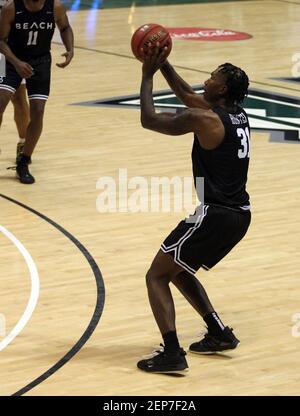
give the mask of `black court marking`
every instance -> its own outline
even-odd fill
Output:
[[[280,78],[274,78],[272,79],[282,81],[296,83],[300,84],[300,77],[284,77]]]
[[[136,60],[136,58],[132,56],[128,55],[111,52],[95,49],[85,47],[77,46],[75,44],[74,48],[76,49],[88,51],[106,55],[118,57],[127,59]],[[292,88],[285,86],[284,87],[279,85],[251,80],[250,79],[250,83],[271,87],[275,87],[277,88],[286,90],[299,92],[299,89]],[[194,68],[176,65],[173,65],[174,68],[179,69],[205,74],[210,75],[212,71],[207,71],[201,70]],[[52,42],[53,44],[62,45],[64,45],[60,42]]]
[[[82,253],[88,262],[94,274],[97,288],[97,299],[93,315],[86,329],[80,339],[76,343],[59,361],[40,376],[16,392],[11,395],[14,396],[20,396],[24,394],[35,387],[40,384],[52,375],[68,362],[82,348],[91,336],[98,324],[103,311],[105,298],[105,290],[103,278],[99,268],[93,257],[83,245],[71,234],[62,227],[46,216],[22,203],[0,193],[0,197],[1,197],[25,209],[38,216],[53,226],[67,237]]]

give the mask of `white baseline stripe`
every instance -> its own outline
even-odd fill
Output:
[[[284,102],[274,99],[267,98],[261,97],[255,96],[257,95],[248,94],[248,97],[254,98],[258,100],[272,102],[272,103],[276,103],[286,105],[293,107],[299,107],[299,104],[297,104],[286,102],[284,100]],[[250,109],[249,109],[245,108],[248,112],[252,110]]]
[[[19,240],[9,231],[4,227],[0,224],[0,230],[5,236],[9,238],[21,253],[25,260],[30,273],[31,279],[31,292],[29,300],[25,310],[22,316],[18,322],[12,330],[0,343],[0,351],[4,349],[8,344],[12,342],[15,337],[19,335],[30,319],[36,306],[38,300],[39,294],[39,289],[40,285],[38,272],[35,264],[30,254]]]

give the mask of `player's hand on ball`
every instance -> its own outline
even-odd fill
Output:
[[[153,76],[156,71],[164,64],[168,55],[168,51],[166,47],[161,48],[159,43],[158,41],[155,47],[156,48],[150,47],[144,53],[143,58],[143,62],[142,71],[144,76]]]
[[[65,68],[71,61],[73,59],[74,53],[73,51],[67,51],[60,56],[62,56],[66,57],[65,58],[65,62],[59,63],[58,63],[55,65],[61,68]]]

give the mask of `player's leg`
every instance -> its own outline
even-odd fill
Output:
[[[18,132],[19,138],[17,145],[17,158],[19,157],[23,150],[27,128],[30,120],[29,115],[29,107],[27,99],[27,94],[25,80],[23,80],[20,86],[12,98],[12,103],[14,107],[14,118]]]
[[[175,262],[183,267],[184,271],[179,271],[172,279],[172,283],[176,286],[204,320],[208,329],[208,333],[201,341],[190,346],[190,351],[201,353],[208,353],[235,348],[239,342],[230,328],[224,325],[211,303],[205,290],[195,275],[200,267],[210,269],[222,259],[237,244],[247,231],[250,221],[248,213],[241,213],[224,208],[205,205],[202,210],[197,210],[192,218],[193,222],[182,221],[167,238],[162,245],[161,249],[173,256]]]
[[[41,135],[43,127],[43,122],[46,100],[34,99],[29,99],[30,115],[30,121],[26,133],[25,141],[22,153],[18,159],[16,168],[18,176],[21,182],[25,184],[32,184],[35,180],[29,171],[28,165],[30,164],[31,157],[38,141]]]
[[[204,288],[198,279],[194,275],[184,270],[172,278],[172,282],[198,313],[202,318],[211,313],[215,311],[208,296]]]
[[[49,95],[50,87],[51,65],[51,58],[50,54],[33,61],[29,62],[34,69],[34,75],[26,80],[26,86],[29,100],[30,116],[30,121],[27,128],[23,153],[17,162],[17,166],[16,168],[18,176],[21,182],[25,184],[31,184],[36,181],[29,171],[28,164],[30,163],[31,157],[42,132],[45,107]]]
[[[171,331],[175,331],[175,311],[173,299],[169,285],[174,275],[178,274],[181,269],[174,261],[171,256],[159,251],[155,257],[146,275],[146,281],[149,300],[155,319],[162,335]],[[178,341],[175,342],[175,347],[179,346]]]
[[[203,286],[195,276],[196,271],[202,266],[202,261],[208,248],[204,251],[202,247],[207,239],[211,213],[207,205],[203,209],[197,208],[193,216],[190,216],[188,220],[181,221],[165,240],[161,247],[162,251],[168,254],[177,265],[181,265],[180,270],[172,275],[172,282],[180,291],[202,317],[203,317],[215,311]],[[210,231],[213,232],[212,228]]]
[[[198,279],[188,271],[182,271],[175,276],[172,280],[172,282],[193,307],[203,319],[207,326],[207,331],[208,331],[203,340],[192,344],[189,351],[200,354],[207,354],[236,348],[239,342],[229,327],[224,325],[211,303],[206,291]]]
[[[30,105],[29,103],[30,111],[30,121],[27,128],[26,134],[26,138],[23,150],[23,153],[28,156],[31,156],[41,135],[43,128],[43,123],[46,100],[36,99],[30,99]]]
[[[7,106],[11,99],[13,95],[13,91],[9,91],[9,90],[1,88],[1,83],[0,86],[0,126],[1,126],[3,118],[3,115]]]
[[[1,127],[4,112],[9,102],[12,98],[19,86],[21,82],[21,78],[15,69],[13,65],[6,61],[5,65],[7,66],[5,71],[6,75],[4,77],[0,77],[0,125]]]
[[[196,276],[185,270],[183,270],[176,275],[172,278],[172,282],[199,314],[204,320],[207,326],[209,332],[214,335],[220,335],[224,331],[225,327],[217,313],[212,305],[210,300],[203,286],[200,282],[196,277]]]
[[[175,320],[175,311],[173,299],[169,285],[173,275],[178,274],[181,269],[168,254],[159,251],[155,257],[146,276],[146,281],[149,300],[152,310],[154,316],[163,338],[164,342],[164,347],[162,351],[156,353],[155,356],[139,361],[137,365],[141,369],[148,372],[161,373],[180,373],[187,370],[188,366],[185,357],[185,353],[179,344],[176,331]]]

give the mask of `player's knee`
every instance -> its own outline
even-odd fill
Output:
[[[147,273],[146,274],[146,285],[148,289],[151,288],[157,284],[157,282],[158,276],[149,269]]]
[[[30,117],[32,122],[33,121],[40,121],[43,119],[44,113],[44,105],[33,105],[35,106],[31,106]]]
[[[166,272],[165,272],[153,269],[155,268],[150,267],[150,268],[146,274],[146,283],[147,287],[159,285],[157,284],[164,284],[169,283],[171,279],[170,278],[169,274]]]

